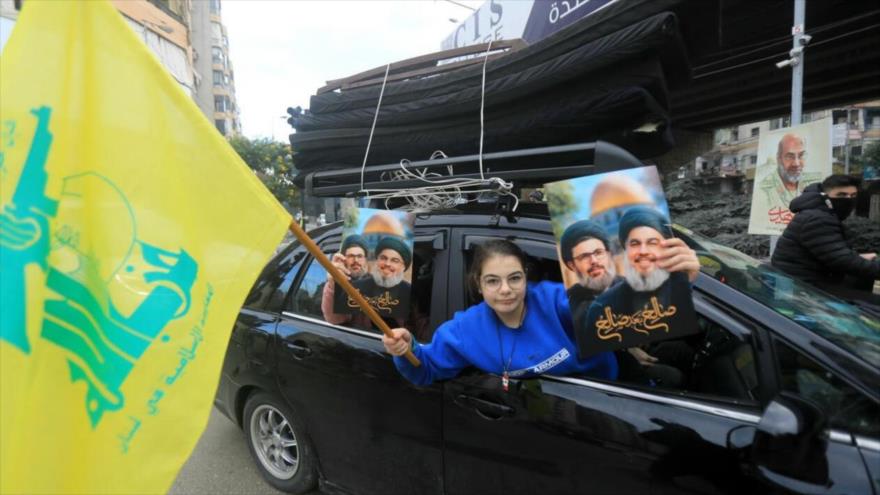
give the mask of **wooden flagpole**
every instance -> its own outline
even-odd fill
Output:
[[[296,221],[290,223],[290,230],[312,255],[325,269],[331,275],[338,287],[341,287],[350,297],[356,301],[360,308],[381,331],[388,337],[392,337],[392,331],[385,322],[363,297],[357,289],[353,287],[347,277],[339,271],[325,255],[315,243],[305,232]],[[404,356],[412,365],[417,367],[421,364],[411,351],[408,350]]]

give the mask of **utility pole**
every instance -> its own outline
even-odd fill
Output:
[[[811,41],[811,36],[805,34],[805,0],[794,0],[794,20],[792,28],[793,46],[789,53],[790,58],[776,63],[777,68],[781,69],[790,66],[792,70],[791,109],[791,121],[790,126],[794,127],[801,124],[802,120],[803,81],[804,63],[804,48]],[[779,236],[770,235],[770,255],[774,252]]]
[[[849,175],[850,167],[850,150],[849,141],[850,117],[850,113],[851,107],[848,106],[846,109],[846,130],[847,128],[845,143],[845,169],[844,171],[846,175]]]
[[[801,125],[802,119],[803,74],[804,64],[804,47],[809,41],[809,36],[804,41],[805,19],[805,4],[806,0],[794,0],[794,24],[792,28],[793,42],[793,49],[790,51],[792,71],[791,112],[791,126]]]

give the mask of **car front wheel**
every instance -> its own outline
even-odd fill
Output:
[[[292,493],[304,493],[313,489],[317,481],[317,460],[313,449],[303,426],[290,409],[280,401],[268,394],[260,392],[253,395],[247,401],[244,411],[244,429],[249,448],[263,476],[271,485],[280,490]]]

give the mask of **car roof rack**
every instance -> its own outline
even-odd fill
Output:
[[[483,154],[484,177],[491,177],[514,182],[517,187],[535,186],[554,181],[630,168],[644,166],[640,160],[619,146],[603,141],[504,151]],[[401,169],[400,163],[382,165],[371,165],[363,168],[363,188],[361,182],[362,167],[357,167],[311,172],[306,175],[303,182],[307,194],[317,197],[354,197],[367,196],[361,189],[380,189],[392,186],[400,190],[424,186],[426,182],[419,180],[391,180],[388,175]],[[407,169],[411,171],[426,172],[441,174],[437,178],[480,179],[479,154],[442,158],[407,163]]]

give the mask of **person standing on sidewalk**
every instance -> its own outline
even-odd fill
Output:
[[[859,179],[845,175],[830,175],[820,184],[810,184],[799,197],[791,201],[790,208],[795,215],[780,237],[771,259],[773,266],[792,276],[845,299],[856,299],[880,305],[880,296],[845,285],[843,280],[848,276],[869,286],[880,277],[880,260],[875,253],[857,253],[853,249],[843,222],[852,212],[855,206],[860,184]]]

